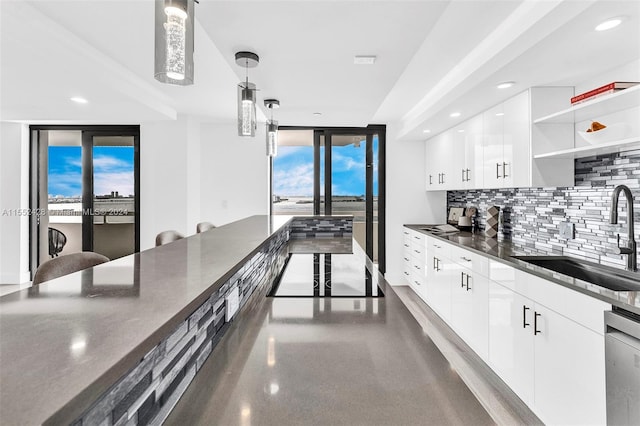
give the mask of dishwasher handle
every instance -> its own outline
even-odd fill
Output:
[[[626,315],[622,315],[616,311],[604,311],[605,321],[605,333],[611,333],[617,331],[621,332],[636,339],[640,340],[640,321],[630,318]]]

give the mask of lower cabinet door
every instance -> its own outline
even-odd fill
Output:
[[[455,265],[450,261],[443,257],[432,256],[432,264],[428,265],[433,268],[433,277],[432,288],[433,290],[431,299],[432,301],[431,306],[446,322],[450,322],[451,314],[452,279],[455,279]]]
[[[534,351],[534,338],[533,329],[534,305],[532,301],[493,281],[489,281],[489,364],[493,369],[512,389],[525,403],[529,404],[533,401]]]
[[[540,305],[535,306],[536,321],[535,352],[534,405],[536,413],[545,424],[577,425],[606,425],[606,406],[604,336],[599,334]]]

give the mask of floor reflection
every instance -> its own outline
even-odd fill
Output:
[[[270,295],[277,297],[377,297],[384,296],[359,254],[313,253],[292,253],[289,258],[279,281]]]

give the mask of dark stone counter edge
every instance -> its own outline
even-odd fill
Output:
[[[245,264],[267,244],[282,232],[286,232],[296,218],[305,219],[327,219],[336,220],[353,219],[352,215],[341,215],[339,216],[292,216],[277,229],[268,236],[252,250],[245,255],[240,262],[235,265],[196,297],[175,315],[145,339],[105,373],[84,389],[75,397],[57,411],[42,424],[47,425],[70,424],[82,414],[84,410],[94,402],[123,376],[129,372],[136,364],[164,338],[169,335],[213,294]],[[155,250],[151,248],[147,250]]]
[[[511,257],[511,255],[530,255],[530,253],[519,253],[517,249],[513,247],[509,241],[501,240],[497,240],[497,245],[507,249],[511,254],[503,257],[494,255],[465,244],[460,243],[422,229],[425,225],[405,224],[406,227],[415,231],[429,236],[450,244],[461,247],[495,261],[503,263],[522,271],[547,280],[562,286],[598,299],[610,304],[635,313],[640,315],[640,303],[631,304],[588,289],[557,278],[553,275],[563,275],[543,268]],[[597,287],[609,292],[617,294],[620,293],[627,294],[630,292],[616,292],[597,285],[568,276],[564,275],[568,280],[576,281],[591,286]],[[477,238],[490,238],[462,231],[453,235]],[[549,256],[549,254],[544,252],[540,252],[539,256]]]

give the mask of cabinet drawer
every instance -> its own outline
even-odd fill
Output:
[[[452,245],[448,243],[443,242],[440,240],[433,238],[428,238],[428,248],[431,252],[431,253],[439,258],[445,258],[450,259],[450,256]]]
[[[455,246],[451,246],[450,250],[451,260],[456,263],[472,271],[476,274],[481,275],[485,277],[489,277],[489,259],[481,255],[472,252],[463,248]]]
[[[514,291],[517,291],[516,286],[516,269],[504,263],[497,261],[489,260],[489,278],[493,281],[497,282]]]

